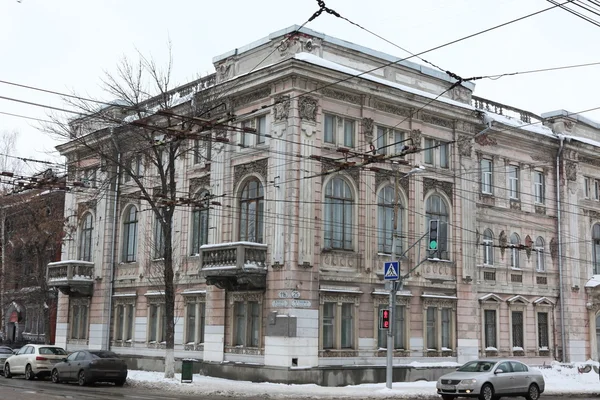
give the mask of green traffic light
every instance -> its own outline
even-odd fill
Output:
[[[429,248],[432,250],[436,250],[437,248],[437,241],[433,240],[429,242]]]

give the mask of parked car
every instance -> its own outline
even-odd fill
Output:
[[[22,347],[17,354],[8,357],[4,363],[4,374],[5,378],[10,378],[14,375],[25,375],[25,378],[31,380],[38,376],[50,375],[53,366],[68,354],[62,347],[51,345],[44,345],[30,344]]]
[[[545,382],[541,371],[530,367],[516,360],[483,360],[469,361],[455,371],[440,377],[437,382],[436,387],[443,400],[452,400],[458,397],[477,397],[482,400],[492,400],[500,397],[519,396],[524,396],[529,400],[537,400],[545,389]]]
[[[119,386],[123,386],[126,380],[128,372],[126,362],[113,352],[100,350],[81,350],[71,354],[61,362],[57,363],[52,370],[51,376],[52,382],[57,383],[71,381],[75,381],[81,386],[98,382],[112,382]]]
[[[7,358],[8,358],[14,354],[11,348],[10,347],[0,346],[0,365],[4,365],[5,362]],[[3,373],[3,368],[0,372]]]

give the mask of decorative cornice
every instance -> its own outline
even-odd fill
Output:
[[[263,159],[244,164],[234,166],[234,181],[238,182],[245,176],[252,173],[256,173],[263,177],[263,179],[267,180],[268,163],[268,159]]]
[[[301,119],[309,121],[316,122],[316,117],[318,109],[318,100],[312,97],[308,96],[303,96],[298,99],[298,103],[299,113]]]
[[[251,103],[257,100],[268,97],[271,93],[271,88],[268,86],[261,88],[252,92],[236,97],[233,101],[233,108],[237,108],[246,104]]]
[[[257,302],[261,305],[263,298],[263,292],[255,291],[250,291],[246,292],[229,292],[228,295],[229,300],[229,304],[232,305],[236,302],[240,302],[251,301]]]
[[[449,199],[453,199],[453,186],[452,182],[440,181],[430,178],[425,177],[423,180],[423,198],[424,200],[428,192],[435,189],[443,192],[447,195]]]
[[[375,100],[374,103],[374,108],[379,110],[385,112],[392,114],[399,115],[403,117],[407,117],[407,118],[411,116],[411,113],[410,109],[393,105]]]
[[[325,88],[320,90],[320,91],[324,96],[343,101],[359,105],[363,104],[362,103],[362,98],[360,95],[356,95],[337,90],[329,88]]]
[[[452,120],[446,119],[435,115],[424,113],[422,113],[421,116],[422,121],[428,123],[435,125],[441,126],[447,128],[452,129],[454,128],[454,124]]]
[[[583,156],[579,156],[579,161],[584,164],[592,165],[598,167],[600,167],[600,158],[591,158]]]

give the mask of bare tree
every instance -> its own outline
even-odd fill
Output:
[[[176,280],[174,252],[176,238],[172,228],[175,208],[182,205],[182,193],[178,192],[176,169],[177,161],[195,148],[197,141],[210,145],[211,137],[206,132],[222,123],[215,117],[223,114],[225,108],[214,88],[214,76],[197,80],[175,90],[171,88],[172,57],[169,48],[169,60],[165,68],[159,68],[154,61],[138,53],[139,60],[134,62],[124,57],[113,73],[106,72],[102,80],[103,87],[113,100],[107,106],[99,108],[98,104],[83,100],[64,99],[79,110],[83,116],[57,128],[53,126],[49,128],[74,145],[77,150],[67,156],[71,176],[75,173],[74,169],[96,162],[106,172],[105,179],[99,179],[98,196],[108,193],[118,193],[120,179],[127,177],[129,184],[135,186],[140,200],[152,213],[159,226],[160,239],[151,244],[159,254],[153,258],[160,259],[160,269],[153,260],[154,270],[148,271],[154,279],[153,284],[159,285],[165,302],[166,328],[165,377],[174,377],[174,339]]]
[[[23,163],[19,158],[15,157],[18,135],[18,131],[0,131],[0,171],[18,174],[22,173],[23,167]],[[0,186],[0,194],[6,194],[12,189],[12,185],[2,183]]]

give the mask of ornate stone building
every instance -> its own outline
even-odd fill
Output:
[[[189,142],[190,155],[177,166],[180,189],[195,198],[220,197],[219,204],[202,209],[178,208],[176,214],[178,285],[175,357],[200,359],[209,373],[239,376],[241,368],[253,379],[321,382],[314,371],[358,364],[363,371],[385,366],[386,333],[378,328],[378,310],[388,306],[388,294],[383,281],[383,263],[391,259],[394,205],[399,203],[397,238],[403,274],[423,262],[411,272],[397,298],[395,362],[428,361],[462,361],[480,356],[518,357],[536,364],[558,359],[577,361],[597,356],[596,318],[600,305],[594,275],[600,268],[600,162],[597,155],[600,139],[598,123],[563,112],[537,115],[473,96],[474,84],[456,82],[444,73],[303,28],[292,27],[213,59],[216,74],[178,89],[171,94],[182,100],[174,111],[182,112],[190,86],[235,84],[226,101],[227,111],[236,116],[237,131],[218,130],[209,144]],[[162,356],[164,303],[148,277],[155,261],[150,251],[154,221],[131,186],[121,185],[119,198],[98,195],[93,188],[69,195],[65,208],[79,216],[76,239],[64,244],[62,264],[51,264],[49,274],[63,291],[59,299],[57,342],[70,350],[81,347],[106,348],[142,359]],[[435,254],[427,253],[422,239],[432,218],[448,223],[448,247]],[[82,174],[97,168],[99,182],[110,178],[111,168],[77,163],[80,148],[69,142],[58,148]],[[78,269],[78,279],[57,279]],[[408,174],[416,164],[426,167],[422,173]]]

